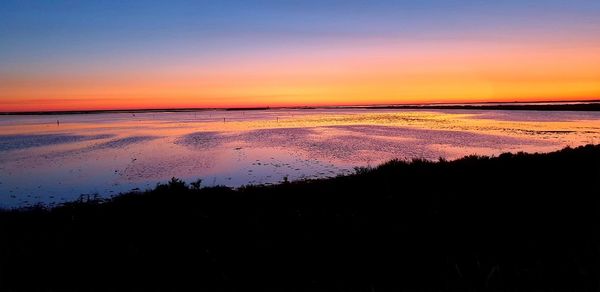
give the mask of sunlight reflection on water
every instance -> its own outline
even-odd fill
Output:
[[[417,158],[436,159],[440,157],[452,159],[471,154],[493,155],[508,151],[543,152],[600,141],[600,112],[569,112],[422,110],[315,109],[311,110],[220,111],[144,113],[123,113],[47,116],[0,116],[0,206],[9,207],[43,202],[49,203],[75,199],[81,194],[98,194],[108,196],[136,188],[149,188],[174,176],[190,181],[201,178],[204,185],[219,185],[238,186],[250,183],[277,183],[287,177],[291,180],[332,176],[352,172],[355,166],[376,165],[392,158],[407,159]]]

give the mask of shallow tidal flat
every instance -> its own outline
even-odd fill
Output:
[[[546,152],[600,141],[600,112],[564,112],[456,110],[324,109],[300,109],[296,110],[163,112],[62,115],[0,116],[0,207],[24,206],[41,202],[52,204],[77,199],[82,193],[109,196],[134,189],[145,189],[176,176],[189,182],[201,178],[205,186],[219,185],[236,186],[247,184],[267,184],[290,180],[327,177],[353,172],[355,167],[376,165],[394,158],[453,159],[472,154],[495,155],[504,152]]]

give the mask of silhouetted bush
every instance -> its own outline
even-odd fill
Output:
[[[5,291],[191,291],[403,291],[407,290],[448,291],[532,291],[598,291],[600,282],[600,212],[600,146],[587,146],[545,154],[503,154],[495,158],[472,156],[453,161],[392,161],[375,168],[360,168],[352,175],[320,180],[290,182],[273,186],[248,186],[235,190],[224,187],[200,188],[200,182],[189,187],[182,181],[175,178],[151,191],[125,194],[108,200],[80,200],[51,209],[43,207],[0,212],[0,290]]]

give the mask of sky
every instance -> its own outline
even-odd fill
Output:
[[[279,1],[135,1],[1,0],[0,5],[0,111],[29,111],[150,108],[354,105],[449,102],[577,100],[600,98],[600,0],[571,0],[441,1],[333,1],[329,0]]]

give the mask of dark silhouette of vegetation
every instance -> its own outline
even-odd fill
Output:
[[[459,105],[437,104],[415,105],[402,105],[380,106],[363,107],[363,108],[374,109],[437,109],[476,110],[522,110],[545,111],[600,111],[600,103],[595,102],[593,103],[561,104],[509,104],[511,103],[489,105],[491,104],[469,104]]]
[[[268,107],[240,107],[236,108],[227,108],[224,110],[229,111],[254,111],[267,110],[271,109]]]
[[[272,186],[249,186],[234,190],[224,187],[199,188],[201,181],[191,187],[176,178],[150,191],[125,194],[108,200],[94,197],[50,209],[42,207],[0,211],[0,291],[385,291],[597,291],[600,287],[600,145],[588,146],[545,154],[503,154],[494,158],[472,156],[453,161],[393,161],[372,169],[361,168],[356,174],[329,179],[293,182]]]
[[[313,107],[308,106],[286,107],[250,107],[228,108],[175,108],[153,109],[125,109],[103,110],[75,110],[53,111],[2,112],[0,112],[0,115],[59,115],[82,114],[124,113],[131,113],[134,117],[136,113],[157,113],[168,112],[173,113],[184,112],[196,112],[213,110],[234,111],[258,111],[274,109],[299,109],[308,110],[321,108],[328,109],[334,108],[393,109],[458,109],[463,110],[467,109],[486,110],[525,110],[548,111],[600,111],[600,100],[584,100],[580,101],[570,101],[580,103],[566,104],[560,101],[522,103],[518,102],[508,102],[492,104],[485,103],[455,104],[432,104],[412,105],[408,104],[390,105],[354,106],[335,106]]]

